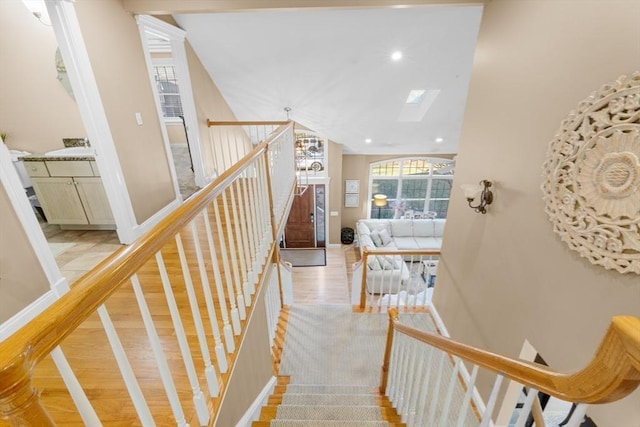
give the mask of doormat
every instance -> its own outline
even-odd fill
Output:
[[[301,249],[280,249],[281,258],[285,261],[291,263],[293,267],[325,266],[326,266],[326,253],[324,248],[305,248]]]

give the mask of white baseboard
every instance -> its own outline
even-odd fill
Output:
[[[250,427],[252,422],[258,420],[260,415],[261,408],[268,402],[268,397],[272,394],[278,379],[273,375],[267,383],[243,416],[236,425],[236,427]]]
[[[332,249],[340,248],[343,246],[340,244],[329,243],[327,246],[327,248],[334,248]]]
[[[44,294],[6,321],[0,324],[0,342],[3,341],[29,322],[36,316],[58,299],[55,291],[49,290]],[[66,284],[66,279],[63,280]]]

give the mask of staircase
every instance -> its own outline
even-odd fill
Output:
[[[364,386],[291,384],[289,377],[279,375],[277,385],[266,406],[262,408],[260,419],[252,423],[252,427],[305,427],[318,426],[385,427],[390,426],[395,427],[406,426],[400,421],[400,417],[385,396],[381,396],[375,388]]]

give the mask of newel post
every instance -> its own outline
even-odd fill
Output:
[[[361,279],[360,302],[360,309],[364,311],[366,304],[366,287],[367,273],[368,269],[367,265],[369,253],[367,247],[363,248],[362,261],[362,274]]]
[[[31,379],[32,363],[27,359],[25,352],[12,364],[7,366],[3,366],[0,372],[0,418],[8,420],[11,425],[18,426],[23,426],[46,427],[55,425],[47,412],[40,403],[38,391],[32,387]]]
[[[393,345],[394,329],[394,323],[399,320],[398,314],[398,310],[395,308],[388,309],[389,323],[387,334],[383,363],[381,371],[381,380],[380,391],[381,395],[385,394],[388,381],[388,375],[391,351]]]

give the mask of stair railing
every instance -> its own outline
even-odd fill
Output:
[[[525,401],[515,425],[523,427],[531,414],[540,421],[539,391],[559,399],[577,404],[566,426],[575,427],[580,425],[585,415],[588,404],[601,404],[616,401],[630,394],[640,383],[640,319],[630,316],[615,316],[591,362],[583,369],[575,373],[565,374],[535,363],[503,356],[463,344],[441,335],[418,330],[401,323],[397,309],[393,308],[389,310],[389,327],[381,378],[381,392],[387,396],[408,426],[485,426],[493,425],[492,415],[497,404],[500,388],[504,377],[523,385],[527,391]],[[495,376],[494,384],[484,403],[475,386],[479,368],[483,368]],[[467,370],[467,366],[472,366],[470,375]]]
[[[209,157],[213,160],[215,171],[219,174],[225,171],[231,167],[250,152],[257,144],[265,140],[279,127],[289,123],[286,121],[216,121],[208,120],[207,124],[209,128],[209,144],[202,149],[207,153],[204,158]]]
[[[426,307],[430,301],[436,281],[440,250],[410,250],[388,249],[364,247],[362,251],[362,259],[354,265],[352,280],[352,287],[351,304],[357,307],[361,310],[377,308],[400,307],[409,308]]]
[[[214,181],[197,193],[134,243],[117,251],[76,282],[69,292],[0,344],[0,417],[15,425],[49,426],[71,424],[100,425],[103,420],[127,424],[154,425],[161,416],[163,422],[172,417],[179,426],[190,422],[206,425],[212,421],[225,389],[249,315],[254,306],[256,289],[263,285],[276,250],[276,231],[286,220],[286,207],[295,190],[293,124],[280,128]],[[117,399],[120,406],[128,393],[131,403],[114,409],[111,399]],[[158,416],[155,409],[171,409]],[[288,178],[269,176],[276,171]],[[62,378],[53,380],[57,367]],[[65,358],[62,348],[72,349]],[[43,370],[42,375],[33,375],[36,369]],[[50,353],[56,367],[48,359]]]

